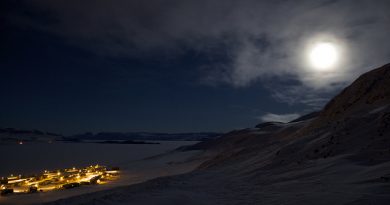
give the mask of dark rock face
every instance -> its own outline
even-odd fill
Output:
[[[353,114],[359,114],[366,111],[371,108],[378,107],[390,104],[390,63],[379,68],[373,70],[362,75],[349,86],[343,90],[340,94],[333,98],[325,107],[319,116],[324,120],[333,120],[334,118],[346,116]]]

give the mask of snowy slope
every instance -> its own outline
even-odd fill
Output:
[[[305,119],[283,124],[277,123],[267,126],[230,132],[217,139],[186,148],[186,150],[197,149],[205,150],[199,156],[210,158],[200,165],[198,169],[186,174],[154,179],[141,184],[118,188],[108,191],[94,193],[57,201],[51,204],[154,204],[301,204],[389,204],[390,198],[390,65],[386,65],[363,75],[327,104],[320,114],[312,119]]]

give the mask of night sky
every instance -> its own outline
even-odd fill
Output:
[[[328,100],[359,75],[371,69],[390,62],[390,0],[309,0],[303,1],[281,0],[270,1],[252,0],[183,0],[123,1],[85,0],[81,1],[59,0],[2,0],[0,4],[0,77],[0,127],[10,127],[26,129],[38,129],[66,134],[107,131],[193,132],[204,131],[224,131],[253,126],[259,122],[272,120],[287,121],[306,113],[320,109]],[[305,59],[306,47],[312,42],[328,40],[340,48],[338,64],[331,70],[312,70]]]

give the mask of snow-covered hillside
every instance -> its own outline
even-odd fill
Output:
[[[217,139],[181,149],[185,150],[204,150],[199,156],[208,157],[196,170],[183,175],[159,178],[140,184],[90,194],[57,201],[50,204],[154,204],[225,204],[347,204],[351,205],[366,204],[389,204],[390,198],[390,63],[363,75],[328,103],[320,114],[287,123],[271,123],[247,129],[230,132]]]

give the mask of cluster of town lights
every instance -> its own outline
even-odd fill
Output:
[[[0,177],[0,187],[1,195],[6,195],[16,193],[29,193],[44,192],[61,189],[68,189],[78,187],[84,185],[100,184],[104,184],[110,181],[115,180],[119,177],[119,168],[113,168],[109,169],[104,166],[95,165],[79,169],[75,167],[66,169],[51,171],[46,170],[42,173],[37,175],[25,176],[19,175],[17,176],[11,175],[7,177]]]

